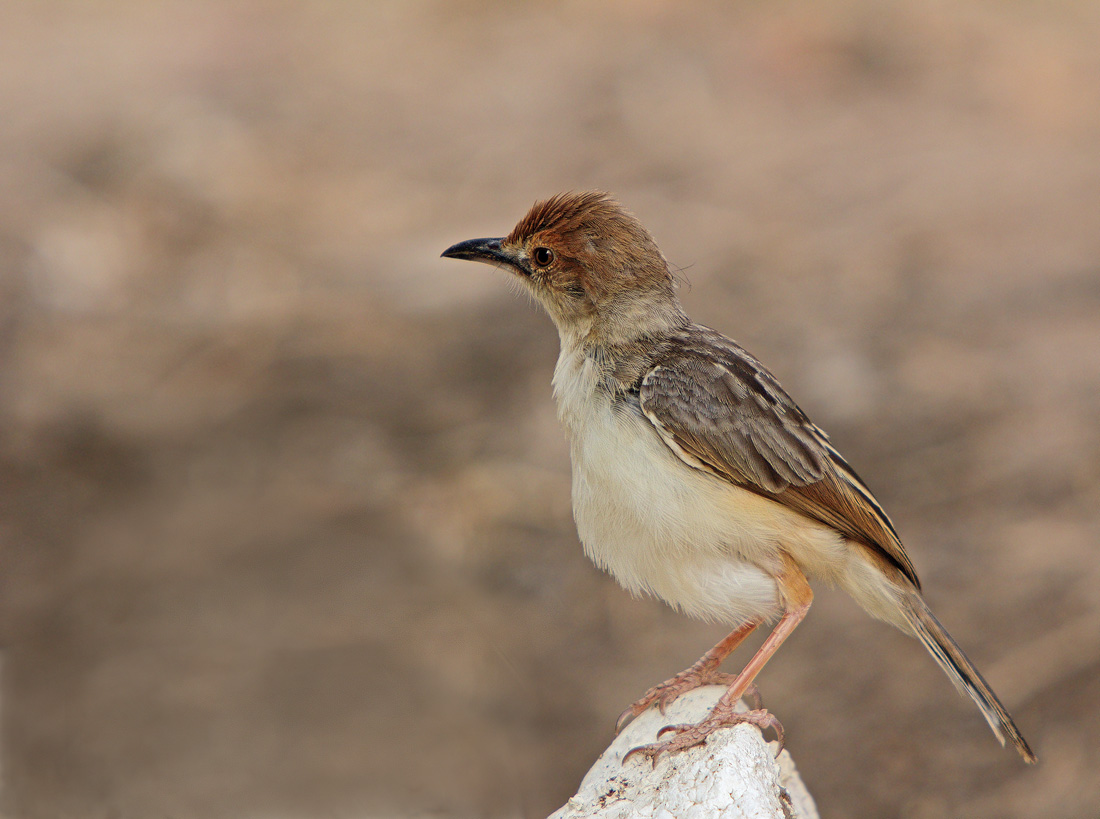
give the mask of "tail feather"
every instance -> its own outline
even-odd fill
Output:
[[[983,677],[932,613],[918,592],[912,592],[905,595],[903,613],[908,624],[930,653],[960,691],[967,695],[975,702],[1002,745],[1008,737],[1027,764],[1035,763],[1037,758],[1020,732],[1012,718]]]

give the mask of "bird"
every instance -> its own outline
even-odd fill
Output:
[[[547,311],[559,334],[560,352],[551,381],[558,417],[567,434],[572,468],[572,509],[585,554],[633,594],[655,596],[688,616],[723,623],[733,630],[692,666],[648,691],[621,714],[616,729],[655,704],[663,711],[682,694],[702,685],[723,684],[727,690],[698,724],[665,726],[654,743],[630,751],[651,761],[699,745],[719,729],[744,722],[776,730],[782,743],[782,725],[759,704],[748,712],[738,709],[739,698],[756,696],[755,677],[809,611],[813,598],[810,579],[842,588],[869,614],[918,639],[958,689],[972,699],[1003,746],[1008,739],[1028,764],[1037,758],[996,694],[928,607],[915,569],[890,518],[865,483],[765,366],[735,341],[688,318],[678,298],[674,272],[645,226],[608,193],[588,191],[561,193],[536,203],[506,236],[461,241],[442,252],[444,258],[481,262],[504,269]],[[773,623],[775,627],[738,675],[720,672],[719,666],[757,627]]]

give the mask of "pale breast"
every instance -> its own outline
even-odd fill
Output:
[[[694,616],[737,624],[753,617],[772,617],[781,610],[773,574],[780,568],[780,544],[790,526],[789,513],[781,506],[684,464],[664,443],[650,423],[628,399],[616,399],[599,385],[599,372],[595,363],[579,356],[559,362],[554,383],[559,413],[570,439],[573,473],[573,508],[580,538],[587,555],[632,592],[653,594]]]

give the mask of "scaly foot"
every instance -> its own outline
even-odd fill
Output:
[[[620,714],[616,722],[615,731],[618,735],[629,721],[638,716],[655,703],[663,716],[666,712],[667,707],[683,694],[696,688],[709,685],[718,685],[729,686],[736,680],[736,675],[720,672],[713,667],[701,666],[697,664],[670,679],[651,688],[640,698]],[[759,711],[763,706],[759,691],[754,684],[750,684],[742,696],[748,702]]]
[[[784,734],[781,723],[771,713],[761,709],[745,712],[738,712],[720,702],[703,721],[695,724],[665,726],[658,734],[658,739],[666,733],[675,732],[675,736],[671,739],[634,748],[623,757],[623,765],[635,754],[645,757],[655,766],[658,758],[665,753],[674,753],[702,744],[709,735],[722,728],[744,723],[755,725],[763,732],[767,728],[773,728],[777,735],[780,749],[782,751]]]

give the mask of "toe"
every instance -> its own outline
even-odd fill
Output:
[[[615,734],[618,735],[623,729],[636,715],[633,705],[624,710],[617,719],[615,725]]]
[[[673,725],[666,725],[659,730],[656,735],[658,739],[667,733],[675,732],[679,733],[690,729],[696,726],[688,724],[675,724]]]

